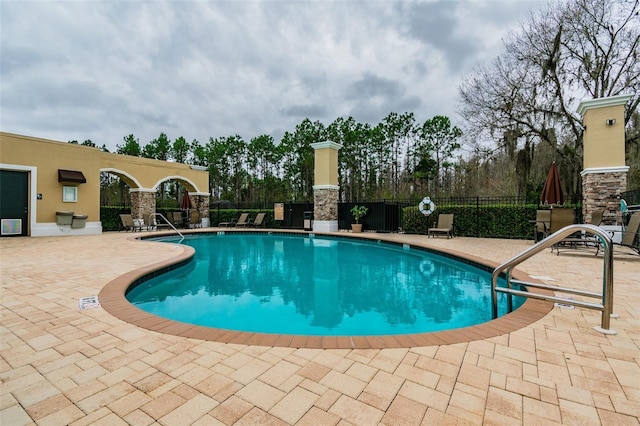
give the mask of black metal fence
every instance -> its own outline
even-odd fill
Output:
[[[364,231],[426,233],[428,228],[435,226],[439,213],[453,213],[455,217],[455,227],[457,235],[484,237],[517,238],[530,238],[532,234],[530,220],[535,219],[535,212],[538,207],[538,200],[514,196],[492,197],[478,197],[436,197],[431,199],[435,206],[435,211],[429,215],[423,214],[418,207],[422,199],[385,200],[338,203],[338,213],[339,229],[349,229],[353,219],[350,209],[355,205],[364,205],[369,209],[366,216],[361,221]]]
[[[628,206],[635,207],[639,210],[640,210],[640,188],[637,189],[623,192],[620,194],[620,198],[625,200]]]
[[[304,218],[305,212],[309,212],[313,213],[314,207],[314,203],[303,201],[300,202],[290,201],[282,203],[284,216],[283,220],[276,221],[274,216],[275,202],[239,203],[213,203],[210,208],[210,223],[214,226],[222,222],[230,222],[244,212],[252,213],[267,212],[267,226],[271,227],[293,229],[304,229]]]
[[[367,215],[359,219],[364,231],[426,233],[427,228],[434,226],[440,213],[455,213],[458,235],[485,237],[530,238],[532,234],[530,220],[535,219],[535,212],[538,207],[537,200],[520,197],[439,197],[432,198],[437,210],[430,216],[423,215],[417,207],[422,199],[382,200],[364,200],[356,202],[338,202],[338,229],[351,229],[354,220],[351,210],[355,205],[368,207]],[[313,211],[313,204],[306,202],[285,203],[285,219],[280,223],[281,227],[303,229],[304,211]],[[580,207],[575,205],[577,214],[580,214]]]
[[[455,213],[455,229],[457,235],[503,238],[529,238],[533,235],[530,222],[535,216],[539,200],[513,196],[499,197],[439,197],[431,198],[436,207],[435,213],[427,216],[421,213],[418,206],[422,198],[404,199],[366,200],[338,203],[338,229],[350,229],[354,220],[351,210],[355,205],[362,205],[368,208],[367,214],[360,220],[364,231],[426,233],[428,227],[435,226],[439,213]],[[313,212],[314,206],[311,201],[283,201],[283,220],[275,220],[274,213],[275,202],[235,203],[224,201],[211,201],[210,206],[210,224],[215,227],[222,222],[230,222],[245,211],[253,215],[259,212],[267,212],[266,226],[274,228],[305,229],[305,212]],[[108,209],[104,205],[104,216],[116,209],[128,209],[130,206],[119,206]],[[577,220],[581,221],[581,205],[569,205],[576,208]],[[159,210],[178,207],[174,206],[158,206]]]
[[[350,210],[355,206],[364,206],[368,209],[366,215],[359,219],[364,231],[391,232],[397,232],[402,230],[403,208],[411,205],[406,201],[380,200],[382,201],[350,202],[346,202],[338,203],[338,229],[350,229],[354,221],[353,215]]]

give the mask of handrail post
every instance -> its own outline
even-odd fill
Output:
[[[511,293],[507,293],[507,311],[512,313],[513,309],[513,297]],[[507,286],[510,290],[512,288],[511,277],[511,268],[509,268],[506,273]]]
[[[497,275],[495,275],[495,270],[492,276],[491,288],[492,304],[492,319],[496,319],[498,316],[498,312],[497,293],[496,289],[497,283]]]
[[[613,314],[613,247],[610,240],[603,242],[604,246],[603,284],[603,310],[600,327],[595,326],[595,330],[605,334],[617,334],[610,329],[610,319]]]
[[[595,330],[604,334],[616,334],[615,330],[610,329],[610,320],[613,310],[613,246],[610,236],[602,229],[593,225],[569,225],[544,239],[533,246],[503,263],[494,269],[492,276],[491,288],[492,294],[492,317],[496,319],[498,314],[497,299],[497,291],[508,293],[507,305],[508,311],[512,311],[511,295],[517,295],[551,301],[561,301],[566,304],[593,309],[602,310],[601,326],[594,327]],[[585,231],[596,236],[604,247],[604,260],[602,294],[596,294],[582,290],[530,283],[518,282],[522,284],[562,292],[567,292],[590,297],[597,297],[601,299],[601,304],[596,305],[563,299],[555,296],[535,294],[513,289],[511,282],[511,271],[517,265],[545,249],[558,243],[577,231]],[[504,272],[507,283],[506,288],[497,288],[498,277]]]
[[[182,242],[184,239],[184,235],[168,220],[165,216],[160,213],[157,212],[153,214],[155,218],[157,216],[158,216],[164,220],[179,236],[180,234],[181,240],[178,242]]]

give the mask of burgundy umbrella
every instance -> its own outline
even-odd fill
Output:
[[[540,201],[542,205],[560,204],[564,204],[565,199],[560,180],[559,172],[555,162],[553,162],[550,168],[545,182],[540,197]]]
[[[193,207],[188,193],[185,193],[181,202],[180,207],[183,210],[191,210]]]

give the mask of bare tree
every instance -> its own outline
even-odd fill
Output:
[[[635,94],[627,106],[627,122],[637,108],[640,101],[640,30],[639,1],[611,0],[577,0],[572,2],[552,4],[547,9],[531,15],[518,32],[511,33],[505,42],[506,52],[489,66],[479,65],[474,74],[460,85],[461,104],[460,113],[466,120],[465,132],[496,143],[507,152],[511,149],[521,160],[518,165],[525,167],[531,164],[531,157],[525,160],[524,155],[534,153],[526,143],[544,143],[553,148],[558,159],[564,161],[566,173],[577,174],[581,168],[583,128],[581,118],[575,110],[580,99],[606,97],[626,93]],[[580,184],[576,184],[567,190],[572,196],[581,191]]]

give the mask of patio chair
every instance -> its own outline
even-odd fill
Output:
[[[126,232],[130,231],[134,232],[138,230],[139,230],[140,227],[136,225],[131,214],[120,214],[121,226],[120,230],[125,230]]]
[[[253,227],[260,227],[264,226],[264,219],[266,215],[266,213],[258,213],[254,221],[248,224],[249,225]]]
[[[586,250],[596,249],[595,254],[597,255],[600,249],[601,243],[597,237],[587,233],[581,232],[576,232],[551,247],[551,251],[555,251],[559,256],[561,248],[566,248]],[[550,233],[553,233],[567,226],[574,224],[575,220],[575,210],[568,208],[556,208],[551,210],[552,214],[551,219]],[[592,211],[592,216],[589,224],[599,226],[602,221],[604,212],[601,210]]]
[[[192,210],[191,212],[190,210],[189,221],[189,226],[194,228],[198,227],[202,227],[200,212],[197,210]]]
[[[218,223],[218,227],[234,227],[237,222],[237,218],[236,220],[235,218],[230,221],[223,221]]]
[[[235,224],[236,227],[245,227],[251,224],[251,223],[248,218],[250,214],[246,213],[242,213],[239,218]]]
[[[604,210],[596,210],[592,212],[591,219],[589,223],[596,226],[600,226],[603,220]]]
[[[622,238],[620,243],[614,243],[614,245],[618,245],[624,247],[630,248],[640,255],[640,212],[636,212],[631,215],[629,222],[625,229],[623,231]]]
[[[184,222],[181,211],[177,211],[179,212],[172,212],[170,213],[168,218],[169,220],[175,228],[180,228],[184,227]]]
[[[575,209],[571,208],[565,208],[555,207],[550,210],[550,217],[549,234],[552,234],[565,227],[574,224],[576,216]]]
[[[161,213],[156,214],[158,215],[153,215],[152,218],[152,222],[154,225],[156,230],[167,230],[171,229],[171,223],[172,225],[171,218],[172,218],[170,213],[166,216]]]
[[[559,230],[575,223],[575,209],[571,208],[554,207],[549,211],[551,212],[549,229],[548,234],[549,235],[553,234]],[[558,250],[558,255],[560,246],[570,246],[575,247],[575,243],[580,242],[581,238],[579,234],[574,234],[551,246],[551,251]]]
[[[453,237],[453,230],[454,214],[440,214],[438,217],[438,222],[436,228],[428,228],[428,236],[432,236],[434,234],[446,234],[448,239]]]
[[[640,255],[640,212],[636,212],[630,216],[629,222],[627,226],[623,228],[621,241],[619,242],[612,241],[613,246],[627,247],[637,253],[629,253],[625,251],[616,250],[617,253],[624,254],[636,254]],[[612,236],[614,235],[615,231],[609,231]],[[601,245],[599,244],[597,253],[599,252]]]
[[[545,238],[549,235],[550,222],[551,218],[551,209],[542,209],[536,211],[536,217],[534,225],[534,241],[537,242]]]
[[[144,213],[143,216],[143,228],[146,228],[147,231],[150,231],[156,229],[156,225],[155,220],[151,213]]]

